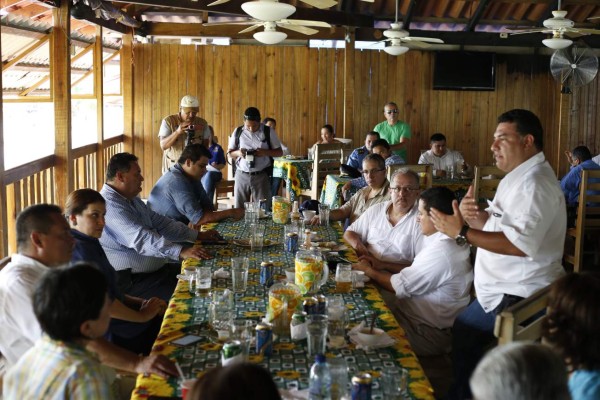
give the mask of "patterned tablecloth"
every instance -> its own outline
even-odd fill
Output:
[[[298,160],[293,160],[282,157],[280,158],[274,158],[274,163],[273,176],[285,179],[286,185],[287,197],[292,201],[297,199],[299,191],[303,189],[310,189],[311,185],[311,174],[313,161],[304,159]]]
[[[367,351],[358,349],[350,342],[344,349],[328,349],[328,356],[341,354],[348,364],[350,377],[359,371],[369,371],[373,376],[373,399],[383,399],[379,381],[380,371],[398,365],[409,370],[409,390],[411,399],[433,399],[433,390],[407,340],[402,329],[384,303],[376,287],[368,283],[364,289],[355,289],[347,294],[336,293],[333,279],[331,274],[329,281],[320,291],[327,296],[342,296],[349,312],[351,322],[362,321],[366,311],[375,309],[379,313],[378,323],[389,335],[397,340],[395,346]],[[207,320],[208,298],[190,295],[187,282],[180,281],[170,302],[160,332],[152,352],[163,354],[179,362],[186,376],[201,376],[206,369],[219,365],[221,344],[204,341],[185,347],[174,347],[170,342],[195,326]],[[257,320],[264,316],[268,299],[268,290],[259,285],[259,267],[262,260],[273,260],[275,267],[275,279],[284,279],[284,268],[293,265],[293,255],[282,250],[283,226],[266,219],[260,221],[266,225],[267,238],[278,244],[253,253],[248,248],[237,246],[214,247],[215,259],[201,262],[216,269],[230,266],[230,257],[243,255],[250,257],[250,267],[248,279],[248,290],[244,293],[234,295],[237,317]],[[251,350],[250,360],[269,369],[278,387],[284,389],[304,389],[308,387],[308,376],[313,360],[307,356],[307,340],[295,341],[283,339],[275,342],[273,354],[270,358],[264,358]],[[154,375],[149,376],[139,375],[132,399],[146,399],[150,396],[178,396],[177,378],[164,379]],[[249,234],[244,222],[223,222],[214,227],[226,238],[247,238]],[[341,227],[317,227],[320,235],[326,240],[340,240]],[[213,287],[231,288],[231,279],[213,279]],[[341,255],[351,260],[357,260],[353,250],[343,251]],[[199,260],[186,260],[183,265],[199,265]]]
[[[342,186],[352,179],[346,176],[334,175],[327,175],[321,194],[320,203],[329,205],[331,209],[339,208],[343,205]]]

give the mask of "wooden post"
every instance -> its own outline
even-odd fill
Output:
[[[124,151],[134,154],[133,127],[134,120],[133,111],[133,54],[133,33],[123,35],[122,39],[121,56],[121,81],[123,101],[124,111]]]
[[[0,206],[0,259],[8,255],[8,239],[7,224],[8,226],[7,217],[7,204],[6,190],[4,180],[5,165],[4,162],[4,147],[3,124],[0,124],[0,203],[3,206]],[[3,121],[3,107],[2,96],[0,96],[0,120]],[[2,77],[0,74],[0,87],[2,87]],[[0,54],[1,52],[1,39],[0,41]]]
[[[53,96],[55,120],[55,153],[56,157],[55,174],[55,200],[58,205],[64,206],[67,196],[74,188],[74,179],[72,161],[71,116],[71,73],[70,40],[70,2],[62,2],[60,8],[53,9],[53,27],[50,52],[51,70],[51,91]]]
[[[559,104],[558,139],[557,152],[556,175],[560,177],[564,176],[568,171],[569,167],[565,156],[564,155],[564,151],[571,150],[569,138],[570,136],[569,128],[570,124],[570,114],[571,100],[573,95],[560,93]]]
[[[355,144],[359,143],[354,136],[355,136],[354,121],[354,89],[355,67],[354,57],[355,37],[355,33],[353,28],[347,28],[344,55],[344,101],[343,124],[343,137],[347,138],[349,134],[353,135],[352,137],[354,145]]]
[[[103,66],[104,68],[103,57],[102,30],[102,26],[96,26],[96,31],[94,47],[93,67],[94,75],[94,93],[97,103],[97,140],[98,146],[95,159],[95,178],[97,190],[100,190],[104,182],[103,171],[106,160],[104,160],[104,124],[103,117],[104,113],[103,106],[103,98],[104,94],[103,87]]]

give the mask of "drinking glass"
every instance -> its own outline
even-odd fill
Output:
[[[211,267],[207,266],[196,267],[196,272],[195,276],[196,284],[196,295],[202,296],[206,296],[209,292],[212,284],[212,274]]]
[[[233,292],[228,289],[213,289],[211,292],[211,302],[209,306],[209,322],[218,333],[219,338],[227,338],[229,335],[229,331],[233,321],[234,315],[234,307]]]
[[[362,288],[364,287],[365,279],[365,275],[364,271],[353,270],[352,273],[352,287],[355,288]]]
[[[250,320],[242,319],[234,319],[232,324],[230,327],[230,339],[236,340],[240,340],[242,344],[244,357],[246,359],[248,358],[251,341],[254,335],[254,322]]]
[[[454,166],[448,166],[446,169],[447,173],[446,175],[447,179],[455,179],[455,170]]]
[[[327,226],[329,225],[329,221],[330,207],[327,205],[323,204],[319,204],[318,208],[319,210],[319,222],[321,226]]]
[[[328,318],[326,315],[318,314],[307,315],[307,332],[308,354],[313,357],[317,354],[325,354],[326,348],[326,342]]]
[[[381,378],[381,384],[383,393],[386,399],[402,399],[407,394],[408,382],[408,376],[409,374],[407,370],[403,368],[398,369],[396,368],[389,368],[382,371]]]
[[[338,263],[335,276],[336,288],[336,293],[349,293],[352,288],[352,268],[351,264],[347,263]]]
[[[343,398],[348,398],[348,366],[344,357],[340,355],[326,359],[330,368],[331,379],[332,383],[331,388],[331,396],[332,400],[339,400]]]
[[[262,251],[264,240],[265,226],[257,223],[253,223],[255,224],[251,224],[251,234],[250,241],[251,251]]]
[[[257,222],[259,210],[258,211],[257,203],[253,202],[246,202],[244,203],[245,213],[245,223],[247,224],[251,224]]]
[[[231,268],[233,292],[238,293],[242,293],[246,291],[247,287],[247,281],[249,265],[249,257],[233,257],[231,260]]]
[[[339,348],[344,346],[345,342],[346,312],[346,308],[342,297],[329,297],[327,300],[327,308],[328,326],[327,331],[329,338],[330,347],[335,348]]]

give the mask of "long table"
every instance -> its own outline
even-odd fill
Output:
[[[383,399],[379,383],[380,371],[395,366],[400,366],[409,370],[409,393],[411,399],[433,399],[433,390],[405,336],[374,285],[367,283],[364,289],[355,289],[349,294],[337,294],[331,273],[328,283],[321,288],[321,293],[330,296],[342,296],[349,312],[351,321],[362,321],[367,310],[377,310],[379,326],[397,341],[395,346],[368,351],[358,349],[351,342],[343,349],[328,349],[328,355],[342,354],[348,364],[350,377],[360,371],[368,371],[374,376],[373,387],[373,399]],[[171,341],[180,336],[190,328],[207,320],[208,297],[191,296],[187,282],[180,281],[170,302],[158,337],[152,351],[178,361],[186,375],[200,376],[207,369],[219,365],[221,343],[205,341],[183,348],[170,345]],[[270,219],[264,219],[267,239],[279,244],[264,248],[261,252],[251,252],[248,248],[237,246],[209,247],[215,254],[214,260],[185,260],[183,265],[210,265],[213,270],[230,267],[230,258],[234,256],[247,256],[251,259],[248,279],[248,289],[245,293],[235,294],[236,311],[237,317],[259,320],[264,316],[268,300],[268,290],[259,285],[259,266],[262,261],[269,260],[274,262],[276,280],[285,278],[284,269],[293,265],[293,255],[283,251],[283,225],[274,224]],[[250,361],[269,369],[277,386],[282,389],[304,389],[308,387],[308,376],[313,360],[307,356],[307,340],[295,341],[284,338],[275,343],[273,355],[266,359],[251,350]],[[139,375],[132,397],[135,400],[146,399],[150,396],[175,396],[179,395],[177,378],[164,379],[154,375],[149,376]],[[249,238],[249,230],[243,221],[225,222],[207,227],[217,229],[226,239]],[[318,234],[328,241],[341,241],[341,226],[319,227]],[[213,287],[231,288],[231,279],[213,279]],[[352,261],[357,259],[352,249],[342,252],[342,256]]]

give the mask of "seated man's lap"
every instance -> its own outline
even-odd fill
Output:
[[[177,274],[179,274],[181,269],[181,264],[177,263],[170,263],[165,265],[156,271],[149,273],[133,273],[129,270],[117,271],[119,288],[125,294],[146,299],[153,297],[158,297],[168,302],[174,292],[177,282]]]

